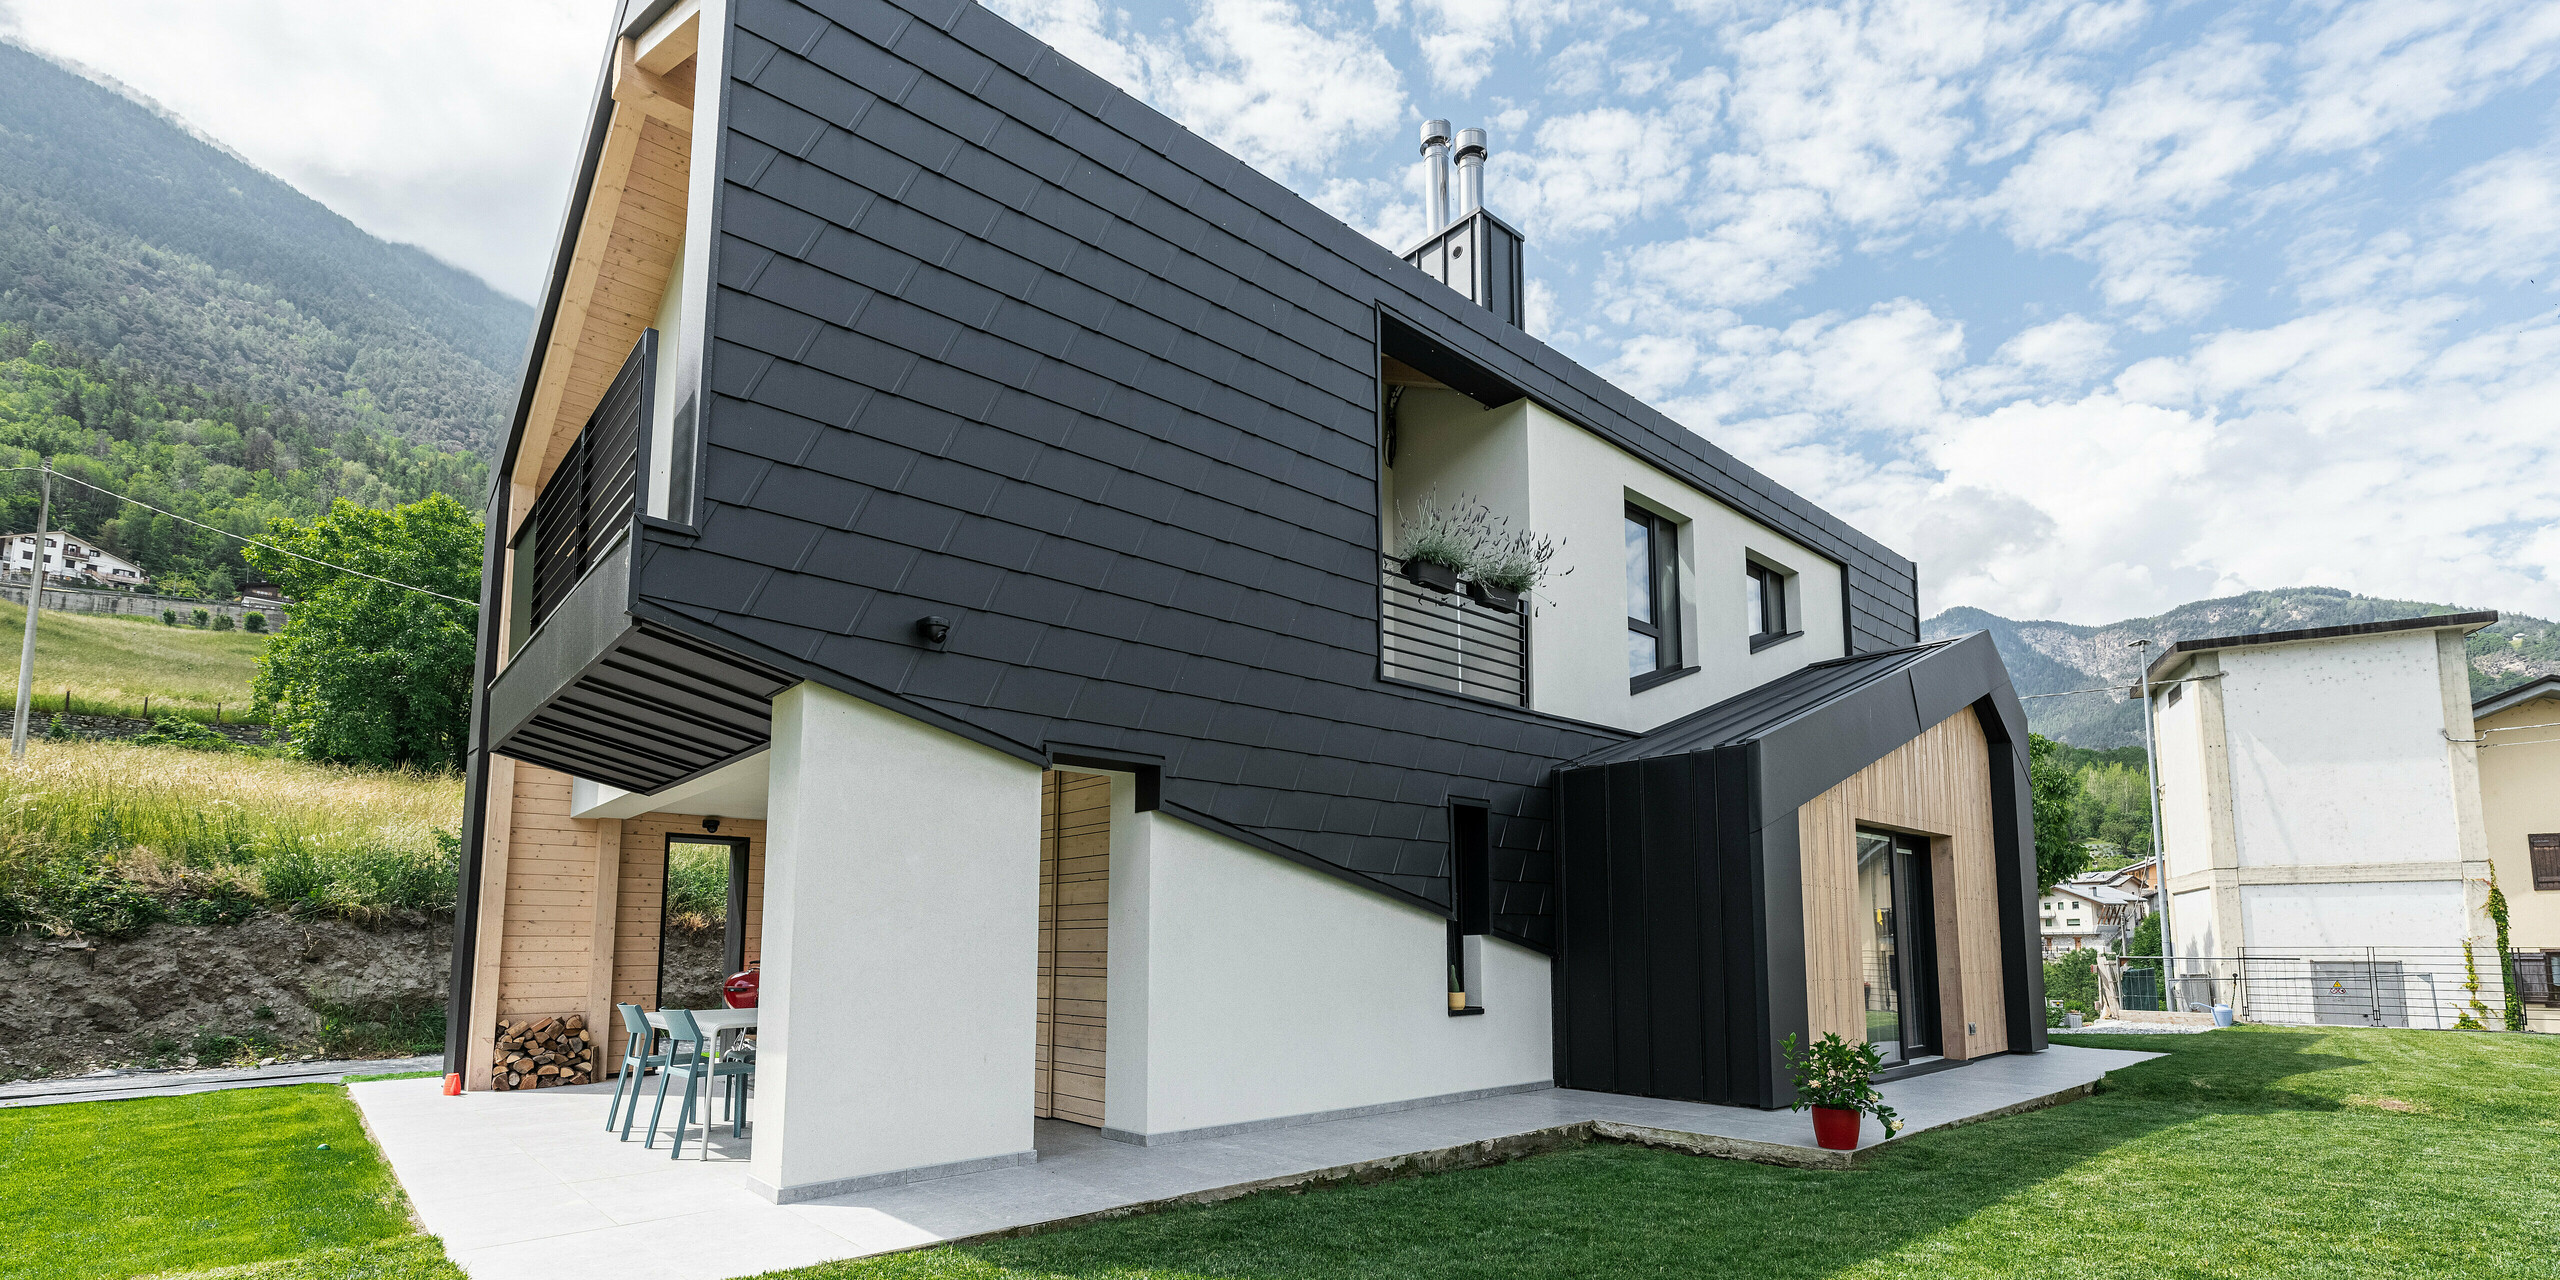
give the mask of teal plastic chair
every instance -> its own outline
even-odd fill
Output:
[[[644,1010],[634,1002],[616,1006],[626,1029],[626,1045],[613,1102],[609,1107],[606,1129],[614,1130],[616,1112],[622,1111],[620,1140],[626,1141],[636,1114],[641,1075],[650,1069],[663,1069],[670,1061],[670,1053],[654,1053],[656,1038],[663,1033],[648,1024]],[[626,1085],[630,1103],[628,1110],[623,1112]]]
[[[670,1159],[680,1158],[682,1144],[699,1100],[704,1106],[703,1158],[707,1158],[710,1118],[708,1114],[708,1085],[724,1077],[730,1079],[729,1102],[734,1135],[742,1136],[745,1114],[738,1092],[754,1074],[752,1061],[730,1061],[712,1057],[708,1033],[703,1032],[687,1010],[667,1009],[661,1011],[671,1043],[668,1063],[661,1071],[661,1083],[644,1147],[652,1147],[666,1097],[673,1080],[681,1076],[685,1083]]]

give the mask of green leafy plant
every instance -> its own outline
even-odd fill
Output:
[[[2467,1006],[2461,1009],[2454,1024],[2454,1029],[2483,1030],[2487,1027],[2483,1020],[2489,1016],[2490,1010],[2477,996],[2481,984],[2472,941],[2466,938],[2463,943],[2465,978],[2463,988],[2468,994]]]
[[[228,613],[215,615],[211,630],[218,631],[230,631],[235,629],[235,623]]]
[[[441,1002],[423,998],[360,999],[350,996],[331,998],[315,992],[306,996],[306,1003],[319,1015],[318,1040],[323,1054],[339,1058],[433,1053],[443,1049],[447,1007]]]
[[[164,626],[175,627],[178,623],[178,615],[174,609],[164,609],[161,614],[161,620]]]
[[[1836,1032],[1827,1034],[1809,1048],[1800,1050],[1797,1037],[1790,1033],[1781,1046],[1795,1092],[1794,1110],[1816,1107],[1855,1111],[1876,1116],[1890,1137],[1903,1127],[1899,1117],[1873,1086],[1872,1076],[1881,1066],[1881,1052],[1871,1043],[1850,1044]]]
[[[249,612],[243,615],[242,624],[242,630],[254,634],[264,633],[267,629],[267,620],[265,614],[258,612]]]
[[[60,931],[112,938],[136,936],[166,915],[161,902],[123,876],[112,864],[58,856],[45,862],[33,888],[33,910],[23,914]]]
[[[2522,993],[2514,977],[2513,960],[2510,945],[2509,907],[2497,880],[2494,863],[2490,867],[2486,909],[2495,926],[2497,951],[2504,994],[2502,1019],[2505,1030],[2521,1032],[2527,1030],[2527,1020]]]
[[[2030,735],[2030,779],[2038,870],[2038,894],[2049,893],[2053,885],[2082,872],[2092,858],[2084,840],[2077,835],[2072,814],[2081,797],[2083,782],[2081,775],[2068,766],[2054,742],[2034,733]]]
[[[51,718],[45,734],[45,741],[71,741],[77,736],[64,715],[56,712]]]
[[[209,624],[211,615],[209,610],[199,608],[191,610],[191,619],[194,626],[200,629],[206,628]]]

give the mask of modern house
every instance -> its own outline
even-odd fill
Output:
[[[131,590],[149,586],[149,578],[137,565],[76,536],[60,531],[49,531],[42,536],[42,563],[49,585],[70,585],[74,581],[97,586]],[[6,547],[6,569],[18,573],[32,573],[39,551],[36,533],[0,535],[0,547]]]
[[[2539,1031],[2560,1031],[2560,676],[2545,676],[2522,683],[2475,702],[2472,711],[2486,846],[2508,909],[2513,981],[2526,1004],[2528,1026]]]
[[[2170,941],[2182,975],[2198,975],[2180,1002],[2223,1001],[2256,1020],[2450,1026],[2468,1000],[2464,947],[2471,947],[2496,1004],[2493,934],[2486,912],[2490,863],[2464,637],[2498,620],[2492,611],[2176,642],[2151,665]]]
[[[1522,237],[1470,198],[1401,258],[967,0],[628,0],[621,6],[493,495],[448,1053],[471,1089],[491,1088],[498,1021],[655,1002],[667,844],[735,840],[731,954],[762,967],[753,1182],[778,1201],[1033,1160],[1039,1118],[1137,1143],[1553,1085],[1771,1108],[1789,1100],[1780,1041],[1833,1030],[1929,1066],[2044,1047],[2024,717],[1987,636],[1918,645],[1916,566],[1553,351],[1520,328]],[[1403,561],[1411,519],[1461,497],[1564,548],[1526,601]],[[1482,137],[1457,136],[1461,181],[1481,180]],[[1433,122],[1425,159],[1445,181],[1448,130]]]

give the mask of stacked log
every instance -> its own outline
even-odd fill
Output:
[[[583,1014],[501,1021],[498,1028],[492,1087],[500,1091],[590,1083],[600,1077],[597,1046],[588,1034]]]

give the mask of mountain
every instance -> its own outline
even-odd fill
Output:
[[[301,415],[325,430],[372,425],[413,441],[488,454],[500,429],[533,320],[532,309],[415,247],[386,243],[156,108],[14,44],[0,41],[0,321],[17,321],[52,342],[164,380],[222,390]]]
[[[2103,687],[2121,689],[2139,677],[2136,654],[2126,646],[2140,637],[2168,641],[2332,626],[2469,611],[2480,607],[2375,598],[2327,587],[2302,587],[2193,602],[2158,615],[2096,626],[2047,621],[2018,621],[1967,607],[1950,608],[1922,623],[1923,640],[1937,640],[1978,631],[1989,631],[2021,696]],[[2539,675],[2560,673],[2560,628],[2546,620],[2508,613],[2501,622],[2470,637],[2471,685],[2475,698]],[[2033,730],[2079,747],[2104,748],[2139,744],[2141,728],[2138,706],[2116,693],[2085,693],[2067,697],[2030,697],[2025,703]]]

